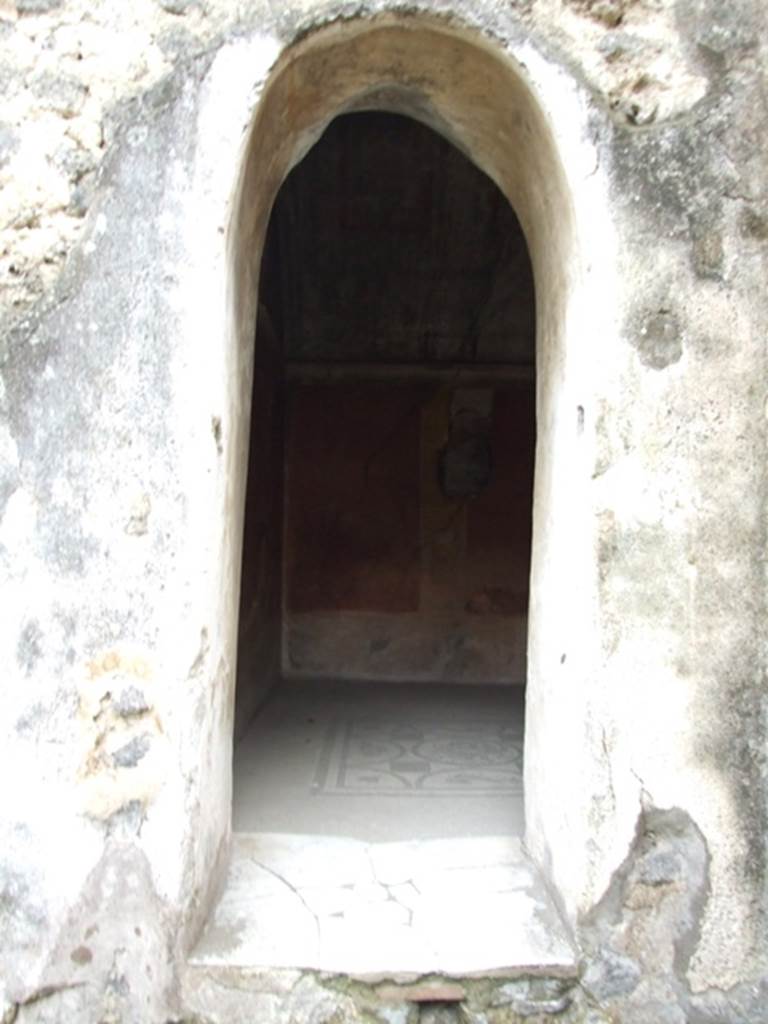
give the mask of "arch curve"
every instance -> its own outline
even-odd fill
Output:
[[[588,492],[591,464],[575,431],[576,413],[600,381],[586,381],[583,358],[567,372],[567,352],[584,342],[597,321],[579,244],[589,217],[599,220],[603,209],[589,209],[589,195],[573,203],[573,181],[588,178],[583,148],[586,118],[582,109],[575,124],[572,79],[548,64],[543,72],[563,79],[547,88],[563,101],[554,123],[523,63],[481,35],[429,17],[384,15],[320,28],[282,53],[267,77],[243,145],[241,169],[233,195],[227,241],[229,376],[237,395],[232,432],[235,463],[231,471],[231,498],[241,518],[230,525],[232,538],[241,537],[249,428],[249,403],[261,258],[272,206],[282,182],[336,116],[353,111],[378,110],[409,116],[431,127],[460,150],[496,183],[515,211],[524,232],[534,272],[536,300],[537,435],[529,621],[525,788],[528,848],[551,877],[572,919],[588,905],[615,865],[614,850],[603,844],[599,867],[588,851],[590,793],[578,780],[591,773],[595,753],[568,732],[576,702],[587,703],[587,687],[594,662],[595,546]],[[234,581],[241,554],[235,538],[228,563]],[[575,154],[575,170],[563,161],[564,137]],[[567,667],[559,656],[568,647]],[[234,705],[233,679],[228,699]],[[222,789],[229,793],[231,774]]]
[[[541,300],[536,311],[540,326],[537,344],[540,359],[557,338],[553,323],[561,318],[566,298],[568,270],[575,263],[573,216],[565,174],[548,120],[520,68],[480,37],[449,28],[430,18],[382,19],[349,23],[320,30],[285,53],[273,70],[254,118],[230,226],[231,257],[236,263],[234,303],[239,318],[254,324],[260,257],[272,204],[282,181],[336,116],[353,111],[377,109],[407,115],[427,125],[451,142],[495,182],[515,210],[525,233]]]

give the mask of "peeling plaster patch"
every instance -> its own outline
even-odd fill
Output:
[[[148,662],[142,654],[112,649],[93,659],[87,666],[88,674],[81,687],[79,709],[82,756],[80,775],[85,812],[91,817],[116,824],[115,814],[126,812],[121,821],[135,832],[140,829],[146,806],[155,799],[164,784],[170,755],[169,744],[151,696],[153,682]]]
[[[134,676],[141,679],[149,679],[150,671],[148,663],[142,655],[127,654],[116,650],[110,650],[88,662],[87,666],[89,678],[93,680],[112,673],[120,673],[121,675]]]
[[[607,99],[609,105],[625,123],[639,126],[676,117],[689,110],[707,94],[709,82],[695,62],[686,39],[677,24],[675,5],[638,3],[631,0],[568,0],[563,4],[557,0],[538,0],[535,6],[535,18],[540,25],[546,18],[566,36],[592,85]]]
[[[688,814],[677,808],[665,809],[647,808],[641,813],[632,847],[602,899],[584,919],[580,932],[587,968],[582,981],[586,991],[598,1005],[613,1012],[621,1021],[685,1020],[690,997],[685,976],[699,940],[702,916],[709,892],[710,857],[704,837]]]
[[[644,365],[656,370],[664,369],[679,361],[683,351],[680,322],[675,314],[669,310],[662,308],[641,318],[640,325],[631,335],[631,342],[637,350],[640,360]]]

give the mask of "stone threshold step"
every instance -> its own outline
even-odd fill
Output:
[[[235,833],[225,888],[188,963],[195,974],[228,976],[240,972],[242,984],[251,971],[255,981],[261,969],[311,970],[369,982],[386,979],[404,982],[430,975],[460,978],[575,978],[578,973],[577,953],[534,866],[524,854],[519,837],[500,836],[371,843],[348,838],[267,833]]]

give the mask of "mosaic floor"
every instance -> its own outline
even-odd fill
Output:
[[[540,968],[565,975],[575,969],[574,953],[537,872],[522,851],[523,694],[521,688],[285,683],[263,709],[236,748],[234,764],[233,849],[225,889],[190,962],[206,970],[228,970],[233,967],[303,967],[366,976],[383,972],[459,974],[500,970],[523,973]]]
[[[330,726],[313,783],[313,790],[324,793],[382,795],[430,794],[522,795],[522,744],[512,724],[478,716],[470,720],[434,721],[429,717],[403,720],[402,713],[353,713],[336,717]]]
[[[284,684],[259,715],[235,751],[233,825],[237,832],[282,832],[348,836],[368,841],[522,834],[523,693],[519,688],[350,684]]]

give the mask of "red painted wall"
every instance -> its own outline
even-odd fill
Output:
[[[387,679],[523,682],[524,668],[535,432],[533,380],[506,381],[498,384],[447,386],[444,381],[385,382],[346,379],[332,383],[293,383],[287,401],[285,483],[285,608],[284,667],[288,673]],[[440,483],[440,459],[447,445],[462,438],[468,421],[470,433],[479,430],[490,451],[490,479],[474,496],[447,497]]]

